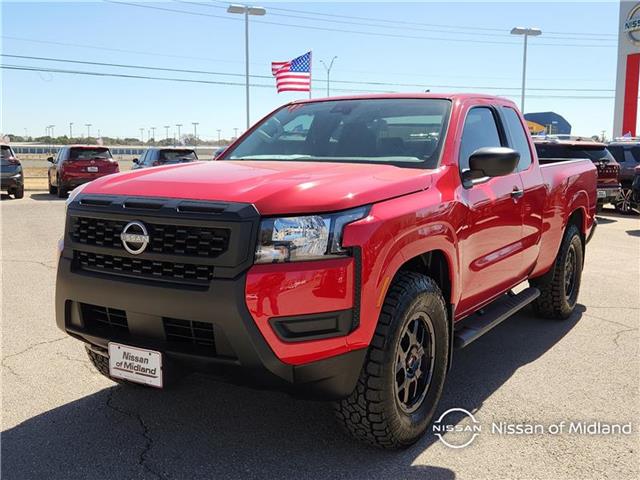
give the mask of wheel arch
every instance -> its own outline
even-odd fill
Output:
[[[453,300],[454,288],[454,281],[452,261],[445,251],[440,249],[435,249],[417,255],[405,261],[394,274],[394,280],[400,274],[404,272],[413,272],[422,274],[431,278],[437,284],[441,291],[447,308],[447,318],[449,337],[447,370],[451,368],[453,352],[454,316],[455,309]]]

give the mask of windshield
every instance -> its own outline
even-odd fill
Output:
[[[12,149],[7,145],[2,145],[1,148],[1,156],[0,156],[3,165],[5,164],[7,160],[14,157],[14,155]]]
[[[368,99],[364,100],[341,100],[289,105],[271,115],[237,145],[223,155],[222,160],[279,160],[324,161],[380,163],[427,168],[437,167],[450,107],[450,101],[439,99]]]
[[[71,148],[68,159],[72,161],[77,160],[105,159],[109,159],[112,158],[111,154],[108,148]]]
[[[542,144],[536,144],[537,153],[539,158],[544,159],[555,159],[559,158],[572,159],[589,159],[595,162],[609,162],[614,159],[609,151],[605,147],[598,145],[593,146],[583,145]]]
[[[194,151],[188,150],[162,150],[159,154],[159,160],[165,162],[174,162],[192,160],[194,161],[198,159]]]

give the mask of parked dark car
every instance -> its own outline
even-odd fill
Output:
[[[635,167],[635,173],[634,178],[632,184],[632,200],[637,207],[640,202],[640,166]]]
[[[151,148],[145,151],[141,157],[133,160],[134,165],[131,169],[136,169],[152,167],[164,165],[183,163],[198,161],[198,158],[195,150],[188,148],[177,148]]]
[[[620,172],[621,192],[615,202],[615,207],[619,212],[627,214],[638,208],[638,199],[634,200],[632,193],[632,185],[636,171],[636,167],[640,165],[640,138],[634,138],[634,139],[615,141],[608,144],[608,149],[620,165]]]
[[[578,159],[589,159],[596,165],[598,173],[597,194],[597,207],[599,211],[605,203],[614,203],[620,194],[621,188],[619,178],[620,166],[604,144],[587,139],[560,140],[556,139],[533,139],[541,164],[547,163],[551,161],[563,160],[568,161]]]
[[[1,166],[0,170],[1,174],[1,184],[0,188],[2,191],[6,191],[16,199],[23,198],[24,194],[24,178],[22,166],[19,160],[17,159],[13,150],[9,145],[4,144],[0,145],[1,151]]]
[[[48,161],[52,163],[48,171],[49,194],[56,194],[62,198],[71,190],[80,185],[106,175],[119,172],[118,162],[113,158],[108,147],[98,146],[73,145],[61,148],[55,157],[49,157]]]

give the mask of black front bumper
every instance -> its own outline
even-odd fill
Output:
[[[342,398],[350,394],[355,387],[367,350],[362,349],[302,365],[291,365],[281,362],[262,336],[248,310],[245,301],[246,267],[239,272],[229,272],[228,278],[214,277],[206,288],[157,282],[79,269],[67,234],[65,238],[65,249],[59,260],[56,288],[56,317],[58,327],[69,334],[93,346],[95,350],[106,355],[109,341],[163,352],[163,364],[172,370],[190,370],[214,374],[232,382],[264,388],[284,390],[300,396],[322,399]],[[212,329],[213,348],[177,340],[168,333],[168,321]],[[87,313],[87,306],[97,306],[111,309],[126,317],[126,328],[96,328]]]
[[[8,191],[18,189],[22,187],[24,183],[24,179],[22,174],[21,174],[10,175],[12,176],[4,175],[0,178],[0,190],[4,190]]]

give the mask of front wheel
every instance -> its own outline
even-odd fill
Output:
[[[24,196],[24,187],[23,185],[19,185],[13,192],[13,195],[15,199],[22,199]]]
[[[356,387],[349,397],[335,403],[336,416],[350,434],[357,439],[378,447],[389,448],[401,448],[411,445],[425,433],[435,412],[443,387],[447,371],[449,338],[446,307],[440,289],[432,279],[418,273],[402,272],[392,283],[381,311],[380,318]]]
[[[568,318],[574,311],[579,293],[584,254],[582,241],[579,230],[575,225],[571,224],[567,228],[551,274],[552,276],[550,281],[543,283],[532,281],[532,284],[540,289],[541,294],[534,302],[534,308],[537,314],[543,317],[562,320]]]

